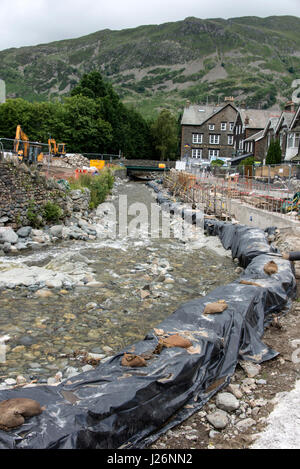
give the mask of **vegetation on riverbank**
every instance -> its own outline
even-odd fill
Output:
[[[114,177],[113,172],[109,169],[103,169],[99,175],[93,175],[86,173],[80,174],[77,179],[73,178],[69,179],[70,188],[71,190],[88,188],[91,192],[90,205],[89,203],[90,209],[94,209],[100,204],[105,201],[106,197],[110,192],[113,186],[114,181]]]

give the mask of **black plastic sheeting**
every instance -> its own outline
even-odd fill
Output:
[[[145,448],[155,441],[159,436],[198,410],[217,392],[229,383],[239,360],[246,360],[258,363],[274,358],[278,354],[262,342],[264,328],[273,315],[283,310],[296,293],[296,284],[290,262],[279,257],[274,259],[273,250],[266,241],[267,234],[261,230],[210,220],[205,222],[207,231],[214,235],[218,235],[226,249],[231,249],[233,257],[238,257],[245,269],[241,277],[234,282],[216,289],[203,298],[197,298],[182,305],[157,327],[167,333],[179,333],[193,341],[193,349],[164,348],[160,354],[147,361],[147,367],[133,369],[121,366],[122,351],[93,370],[80,374],[56,386],[37,386],[0,392],[0,401],[16,397],[28,397],[47,407],[41,415],[31,418],[22,426],[9,432],[0,431],[0,448],[62,449],[105,448]],[[153,351],[159,339],[153,328],[144,339],[124,351],[139,354]],[[203,315],[205,305],[220,299],[225,300],[229,307],[221,314]],[[278,272],[270,277],[264,273],[263,266],[272,259],[278,264]],[[239,284],[240,279],[254,280],[262,287]]]

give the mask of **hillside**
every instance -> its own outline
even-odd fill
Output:
[[[225,96],[233,95],[238,103],[244,102],[248,106],[270,107],[281,104],[292,96],[291,85],[293,80],[300,77],[300,18],[289,16],[263,18],[251,17],[203,20],[191,17],[181,21],[156,25],[151,25],[117,31],[106,29],[80,38],[0,51],[0,77],[6,81],[7,97],[22,97],[30,101],[54,99],[68,94],[84,73],[95,69],[101,71],[104,77],[112,83],[124,102],[130,103],[148,117],[153,115],[163,107],[179,112],[188,98],[191,102],[222,101]]]

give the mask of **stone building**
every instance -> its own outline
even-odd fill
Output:
[[[231,158],[233,150],[233,127],[238,112],[237,108],[233,105],[233,98],[228,98],[222,106],[204,105],[191,105],[188,101],[184,110],[181,122],[182,137],[181,140],[181,159],[202,162],[209,162],[214,159],[221,158]]]
[[[237,163],[247,156],[254,156],[256,142],[260,142],[260,153],[264,145],[261,141],[263,137],[263,132],[271,118],[279,118],[279,113],[275,113],[271,110],[249,109],[239,109],[234,125],[233,131],[234,133],[234,144],[235,158],[233,159],[233,163]],[[246,146],[244,144],[246,140]]]

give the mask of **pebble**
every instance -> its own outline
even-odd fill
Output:
[[[221,433],[215,430],[210,430],[209,434],[209,438],[213,439],[214,438],[220,434]]]
[[[250,418],[247,418],[243,420],[238,422],[236,425],[236,428],[241,431],[243,431],[256,424],[256,421],[254,419]]]
[[[267,384],[267,381],[263,379],[258,379],[260,380],[256,380],[256,384],[265,385]]]
[[[68,367],[65,371],[65,376],[66,378],[70,378],[79,374],[79,372],[77,368],[72,367]]]
[[[218,410],[206,416],[206,417],[209,423],[218,429],[222,429],[226,427],[229,422],[228,416],[226,412],[222,410]]]
[[[261,370],[261,365],[252,363],[253,362],[240,361],[242,362],[239,362],[240,365],[244,370],[249,378],[252,378],[259,374]]]
[[[240,404],[237,398],[232,394],[228,392],[221,392],[223,393],[218,393],[216,400],[216,406],[221,409],[227,411],[233,411],[239,408]]]
[[[27,381],[25,377],[21,375],[18,375],[16,379],[17,384],[20,385],[25,384]]]
[[[17,384],[17,381],[16,380],[12,378],[7,378],[9,379],[5,379],[4,381],[8,386],[12,386]]]
[[[91,365],[87,365],[89,364],[85,365],[82,367],[82,371],[85,372],[93,370],[95,368]]]
[[[243,395],[243,394],[240,388],[240,385],[236,384],[232,384],[230,383],[227,388],[229,392],[233,394],[237,399],[241,399]]]

